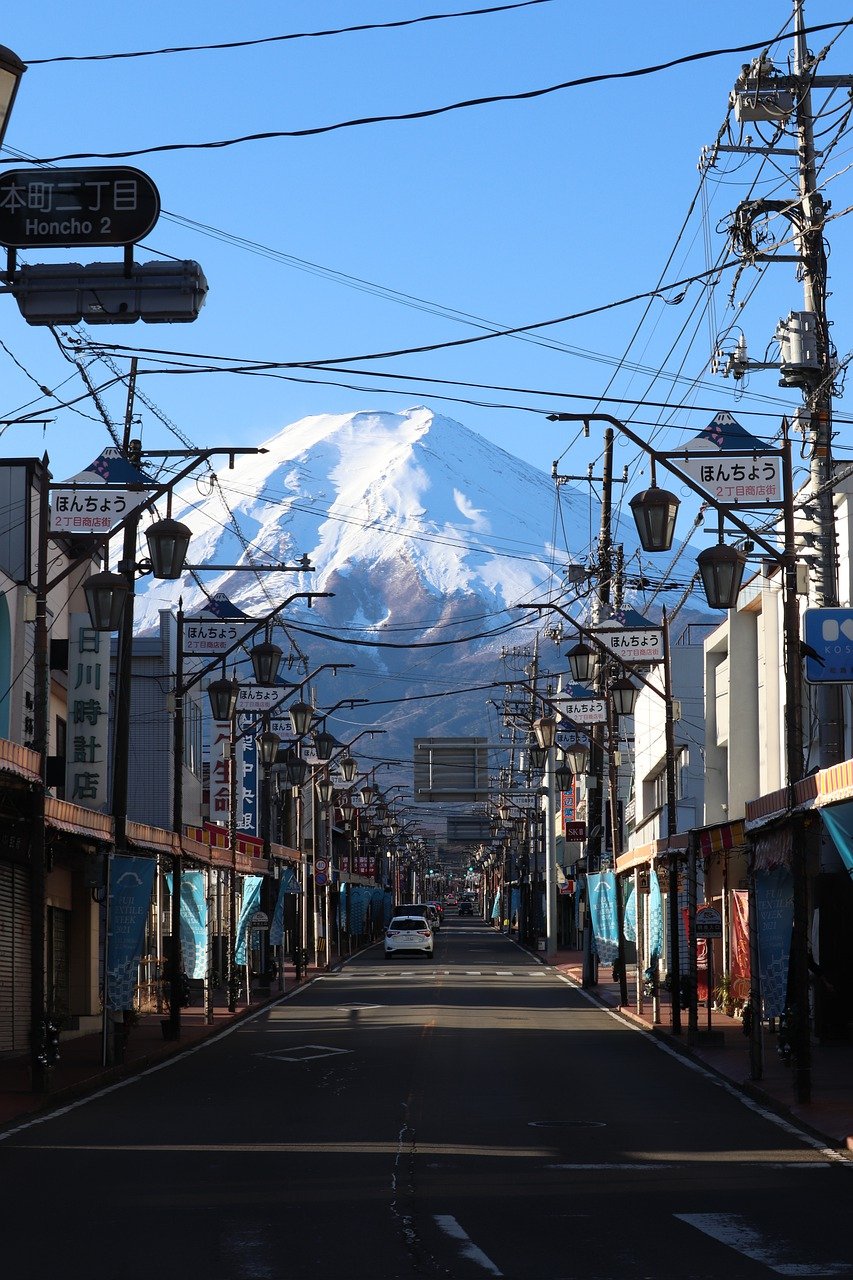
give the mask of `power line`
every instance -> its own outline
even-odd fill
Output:
[[[223,149],[251,142],[318,136],[343,130],[385,123],[405,122],[432,118],[466,109],[506,102],[529,101],[570,89],[589,85],[643,77],[717,57],[750,52],[768,47],[767,39],[741,45],[698,52],[648,66],[616,72],[594,74],[539,88],[514,93],[489,95],[416,111],[355,118],[296,130],[273,130],[197,143],[169,143],[111,152],[87,151],[40,158],[37,163],[46,164],[85,159],[119,159],[171,152]],[[853,23],[853,18],[842,22],[821,24],[805,30],[808,34],[830,29],[846,28]]]

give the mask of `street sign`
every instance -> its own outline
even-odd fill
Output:
[[[327,858],[315,858],[314,867],[314,877],[316,885],[323,886],[328,882],[329,864]]]
[[[107,533],[133,509],[145,500],[147,495],[139,490],[130,490],[126,487],[112,488],[106,485],[83,487],[69,486],[52,486],[50,504],[50,532],[59,532],[82,535]]]
[[[607,718],[605,699],[592,696],[585,698],[577,698],[558,695],[553,700],[559,711],[560,716],[577,724],[588,724],[605,723]]]
[[[14,170],[0,175],[0,244],[10,248],[135,245],[148,234],[157,222],[160,211],[160,197],[156,187],[149,177],[137,169],[128,167],[97,167],[85,169],[60,169]]]
[[[292,692],[292,687],[275,686],[269,687],[247,683],[240,685],[235,710],[249,712],[264,713],[275,707]],[[291,733],[291,727],[288,720],[287,733]]]
[[[651,663],[662,662],[664,657],[663,646],[663,631],[653,627],[645,628],[629,628],[611,629],[595,628],[594,635],[624,663]]]
[[[853,609],[822,608],[805,610],[803,615],[804,627],[804,673],[806,681],[813,684],[853,682]]]
[[[184,619],[183,651],[185,656],[214,656],[224,654],[239,640],[257,629],[252,622],[237,622],[224,620]]]
[[[568,842],[582,842],[586,840],[586,823],[573,821],[565,823],[564,839]]]
[[[734,455],[697,453],[667,455],[668,462],[700,485],[718,505],[737,507],[781,506],[783,489],[781,458],[770,454],[755,453]]]
[[[714,906],[704,905],[698,908],[695,915],[695,933],[697,939],[710,939],[722,937],[722,915]]]

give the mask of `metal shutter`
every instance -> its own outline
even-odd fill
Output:
[[[14,864],[0,862],[0,1053],[23,1053],[28,1049],[30,1016],[31,934],[30,924],[29,879],[24,869]]]

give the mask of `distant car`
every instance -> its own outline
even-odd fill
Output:
[[[473,905],[471,901],[466,899],[459,904],[458,912],[459,916],[473,916],[474,912],[473,909]]]
[[[433,908],[437,915],[439,928],[443,921],[444,913],[444,908],[442,903],[431,899],[426,905],[430,908]]]
[[[415,952],[431,958],[434,950],[433,931],[425,915],[408,914],[393,916],[386,930],[384,945],[386,958],[401,952]]]
[[[426,917],[432,929],[437,932],[440,928],[441,921],[437,907],[433,903],[420,902],[416,903],[404,903],[394,906],[394,915],[401,915],[408,914],[415,915],[422,915]]]

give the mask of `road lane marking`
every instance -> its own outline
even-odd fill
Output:
[[[676,1214],[675,1217],[737,1252],[769,1268],[778,1274],[788,1276],[827,1276],[850,1275],[852,1268],[850,1263],[806,1264],[789,1263],[783,1260],[792,1253],[791,1243],[780,1240],[778,1236],[764,1236],[747,1222],[745,1218],[735,1214]]]
[[[479,1247],[474,1244],[455,1218],[449,1215],[434,1215],[434,1220],[442,1231],[451,1238],[459,1242],[461,1255],[471,1261],[479,1265],[491,1275],[500,1277],[504,1275],[498,1268]]]

